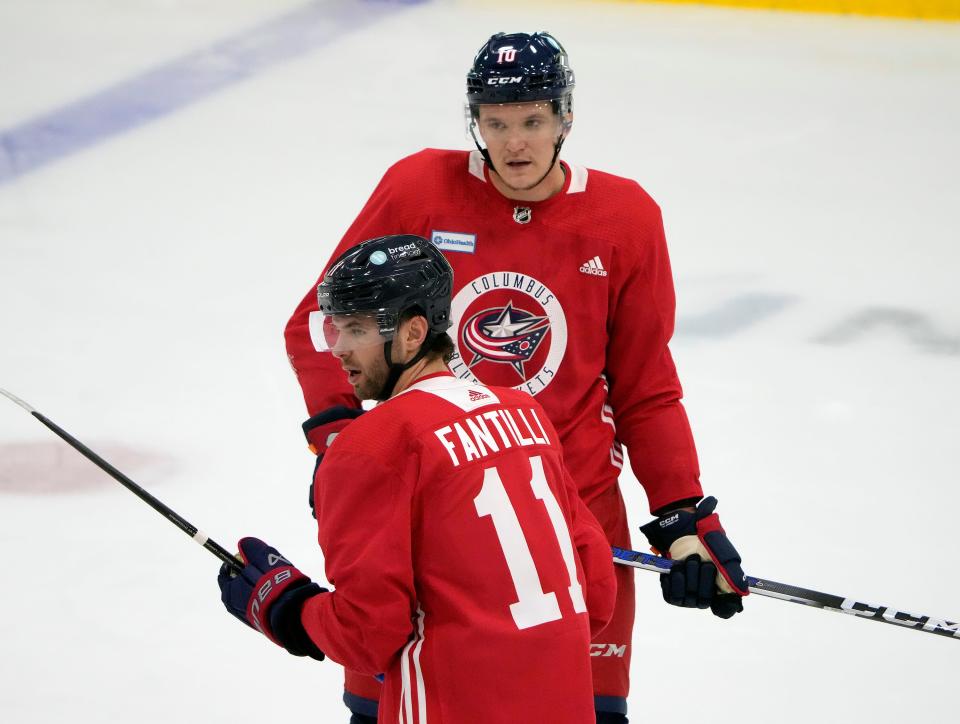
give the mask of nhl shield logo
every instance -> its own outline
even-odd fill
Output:
[[[567,334],[564,310],[551,290],[534,277],[513,272],[498,272],[483,275],[466,284],[453,299],[451,315],[455,323],[457,352],[450,364],[451,371],[459,377],[488,385],[511,387],[536,395],[552,382],[563,359],[566,348]]]
[[[532,209],[528,207],[523,207],[519,206],[514,208],[513,218],[516,223],[522,224],[526,224],[530,222],[532,218]]]

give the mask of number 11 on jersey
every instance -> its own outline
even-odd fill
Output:
[[[518,629],[525,629],[558,619],[562,616],[555,592],[544,592],[541,586],[537,569],[516,512],[510,500],[496,467],[485,468],[482,487],[474,501],[479,517],[490,516],[504,555],[518,598],[509,608]],[[536,498],[543,501],[546,513],[551,523],[567,570],[569,583],[568,591],[576,614],[587,611],[581,587],[577,579],[574,551],[568,528],[559,504],[548,484],[541,457],[533,455],[530,459],[532,477],[529,483]]]

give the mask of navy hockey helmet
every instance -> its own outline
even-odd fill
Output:
[[[519,103],[534,101],[552,101],[555,113],[562,116],[572,111],[572,94],[575,84],[574,73],[569,64],[567,53],[561,44],[548,32],[495,34],[480,48],[467,75],[467,101],[473,116],[477,114],[477,106],[486,104]]]
[[[376,321],[382,341],[391,339],[404,312],[416,308],[425,316],[432,334],[443,334],[451,325],[450,315],[453,274],[450,264],[435,245],[422,237],[411,235],[390,235],[365,241],[347,250],[330,266],[317,288],[319,308],[322,315],[323,335],[313,335],[318,348],[332,349],[339,335],[329,322],[337,315],[371,315]]]

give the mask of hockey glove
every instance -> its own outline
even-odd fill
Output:
[[[313,476],[311,480],[309,491],[309,504],[312,516],[316,518],[314,498],[314,480],[316,476],[316,471],[329,447],[337,435],[353,420],[363,414],[364,410],[342,406],[335,406],[325,410],[310,418],[301,425],[310,449],[317,457]]]
[[[669,573],[661,574],[661,583],[664,599],[667,603],[685,607],[710,608],[715,615],[726,619],[742,611],[742,597],[749,593],[739,554],[727,537],[714,510],[717,504],[715,497],[707,497],[698,504],[695,512],[679,510],[665,514],[640,528],[656,552],[675,561]]]
[[[275,549],[257,538],[247,537],[238,541],[239,555],[245,565],[240,574],[226,564],[222,564],[218,577],[222,601],[228,612],[246,624],[259,631],[272,641],[296,656],[308,656],[317,660],[324,660],[324,654],[310,639],[301,622],[300,616],[303,605],[308,598],[326,591],[297,569]]]

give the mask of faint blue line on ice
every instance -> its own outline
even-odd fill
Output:
[[[697,337],[722,338],[731,336],[748,327],[782,311],[797,301],[794,297],[788,295],[765,293],[746,293],[727,300],[717,307],[702,314],[678,318],[676,333],[678,337]]]
[[[342,36],[425,0],[327,0],[312,3],[232,37],[146,72],[89,96],[0,132],[0,186],[73,153],[177,111],[279,63],[292,59],[335,41]],[[316,86],[303,92],[321,93],[320,79]]]
[[[947,334],[938,329],[928,316],[915,310],[889,307],[879,308],[874,307],[862,310],[833,327],[817,336],[814,341],[822,344],[835,345],[851,343],[877,332],[892,331],[904,337],[913,344],[928,353],[941,355],[956,356],[960,355],[960,337]]]

